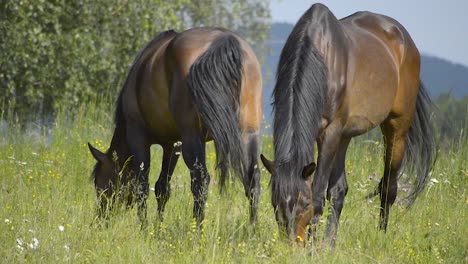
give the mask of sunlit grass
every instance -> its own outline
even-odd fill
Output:
[[[195,222],[191,217],[193,200],[190,189],[189,172],[181,158],[171,181],[172,195],[167,205],[164,223],[156,222],[156,201],[152,192],[148,201],[149,229],[145,232],[141,231],[135,208],[119,212],[111,221],[107,229],[95,223],[95,192],[90,176],[94,161],[86,145],[88,141],[101,150],[106,150],[112,134],[112,110],[102,112],[91,104],[71,112],[63,111],[50,129],[39,127],[34,133],[22,131],[13,119],[6,119],[8,130],[0,139],[0,256],[3,263],[34,262],[149,263],[303,263],[307,262],[332,263],[454,263],[467,262],[468,235],[466,222],[468,202],[467,194],[468,148],[466,141],[441,151],[429,184],[411,210],[405,210],[405,205],[397,203],[391,211],[388,233],[377,232],[379,199],[366,200],[364,196],[373,191],[381,177],[383,144],[375,140],[357,139],[350,146],[347,163],[349,191],[341,219],[336,248],[319,250],[319,245],[307,250],[291,246],[279,234],[270,203],[269,176],[262,168],[262,187],[258,224],[254,229],[249,225],[247,200],[239,180],[230,184],[226,195],[219,195],[214,168],[215,157],[212,143],[208,147],[207,161],[210,173],[213,177],[206,209],[206,220],[202,230],[197,230]],[[162,151],[160,147],[153,146],[150,182],[152,188],[159,174]],[[262,150],[268,157],[273,158],[271,136],[264,135],[262,139]]]

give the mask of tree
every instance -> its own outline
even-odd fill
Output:
[[[468,96],[458,100],[454,99],[449,93],[443,93],[434,101],[437,107],[436,114],[434,120],[435,125],[438,129],[440,138],[442,143],[449,143],[458,142],[460,139],[460,137],[466,137],[468,125]]]
[[[56,0],[8,0],[0,2],[0,105],[8,105],[24,118],[31,114],[49,114],[61,106],[73,107],[99,96],[115,96],[135,56],[144,45],[159,32],[169,29],[181,30],[190,26],[205,25],[220,25],[239,31],[253,42],[260,43],[265,39],[269,17],[268,2],[264,0],[205,1],[199,0],[103,0],[99,1],[83,0],[60,1]],[[227,10],[231,10],[231,18],[215,21],[214,14],[225,15]]]
[[[186,24],[192,27],[197,26],[218,26],[227,28],[238,32],[254,46],[258,49],[262,48],[262,45],[266,39],[270,28],[269,19],[270,21],[270,13],[269,0],[238,0],[234,1],[226,0],[192,0],[190,4],[184,5],[182,18]]]

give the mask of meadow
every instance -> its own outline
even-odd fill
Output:
[[[215,159],[212,142],[208,147],[209,170],[212,176],[206,212],[206,219],[202,229],[198,230],[191,216],[193,200],[191,193],[189,171],[180,159],[171,183],[172,194],[166,209],[164,222],[160,223],[156,220],[156,200],[152,191],[148,200],[148,231],[141,231],[135,208],[128,210],[120,210],[112,217],[108,226],[104,227],[96,223],[96,198],[93,182],[90,177],[94,162],[86,145],[88,141],[101,150],[106,150],[111,139],[113,110],[111,102],[104,107],[89,103],[77,109],[64,109],[48,127],[36,124],[25,130],[14,117],[5,111],[1,112],[0,143],[0,263],[272,263],[468,263],[468,226],[466,221],[468,209],[468,141],[465,133],[454,143],[440,148],[438,158],[426,189],[408,211],[403,201],[397,202],[392,209],[387,233],[378,232],[379,198],[365,199],[366,195],[373,191],[380,179],[383,168],[382,155],[383,143],[374,138],[362,137],[353,141],[348,152],[347,165],[349,190],[343,211],[335,249],[313,245],[306,248],[292,246],[279,233],[270,202],[269,175],[262,167],[262,188],[258,224],[254,229],[250,226],[248,216],[248,203],[239,181],[231,181],[226,195],[220,195],[214,169]],[[160,147],[153,146],[150,182],[152,188],[159,174],[162,151]],[[273,158],[272,137],[265,134],[262,138],[262,152],[269,158]],[[398,198],[403,198],[405,193],[400,193]]]

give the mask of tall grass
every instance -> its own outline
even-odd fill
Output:
[[[21,126],[9,115],[4,113],[0,141],[0,262],[7,263],[37,262],[46,263],[68,262],[115,263],[299,263],[315,261],[325,263],[467,263],[468,227],[466,223],[468,208],[467,184],[468,168],[468,148],[466,134],[461,137],[458,144],[442,149],[427,188],[409,211],[403,203],[396,203],[391,212],[387,234],[378,231],[379,199],[366,200],[365,196],[374,190],[383,172],[383,147],[381,142],[364,138],[354,140],[348,152],[347,165],[349,190],[341,220],[335,250],[317,246],[307,249],[292,246],[279,235],[270,202],[269,175],[262,169],[262,191],[259,209],[258,225],[254,228],[249,225],[247,200],[240,182],[232,182],[226,195],[219,196],[217,180],[213,179],[210,187],[203,230],[198,231],[191,216],[193,200],[191,193],[189,172],[181,158],[172,179],[172,195],[167,205],[164,223],[156,222],[156,201],[152,193],[148,201],[150,227],[146,232],[141,231],[135,208],[120,211],[111,221],[106,229],[95,222],[95,191],[90,175],[94,162],[86,146],[88,141],[103,151],[107,148],[111,138],[113,112],[111,103],[105,104],[89,103],[76,110],[65,109],[59,113],[51,127],[38,125],[28,130]],[[150,183],[154,184],[159,176],[162,148],[153,146]],[[264,135],[261,150],[269,157],[273,157],[271,136]],[[210,142],[207,153],[208,166],[212,176],[214,172],[215,159],[213,146]]]

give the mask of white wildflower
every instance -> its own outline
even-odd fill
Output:
[[[178,141],[173,144],[174,147],[178,147],[182,145],[182,142],[180,141]]]
[[[435,178],[433,178],[429,181],[434,184],[436,184],[440,182]]]
[[[7,224],[8,224],[12,222],[10,219],[7,218],[3,221]]]
[[[65,227],[61,225],[58,226],[59,231],[63,232],[65,229]]]
[[[16,238],[17,248],[21,250],[21,252],[24,248],[23,247],[23,242],[21,238]]]
[[[180,151],[176,151],[178,152],[174,152],[176,153],[174,154],[178,156],[182,154],[181,153]]]
[[[31,243],[28,244],[31,249],[38,249],[39,247],[39,240],[37,238],[33,238],[31,242]]]
[[[71,250],[70,249],[69,245],[65,244],[63,248],[67,251]]]
[[[140,165],[140,170],[143,171],[144,169],[144,163],[143,161]]]

